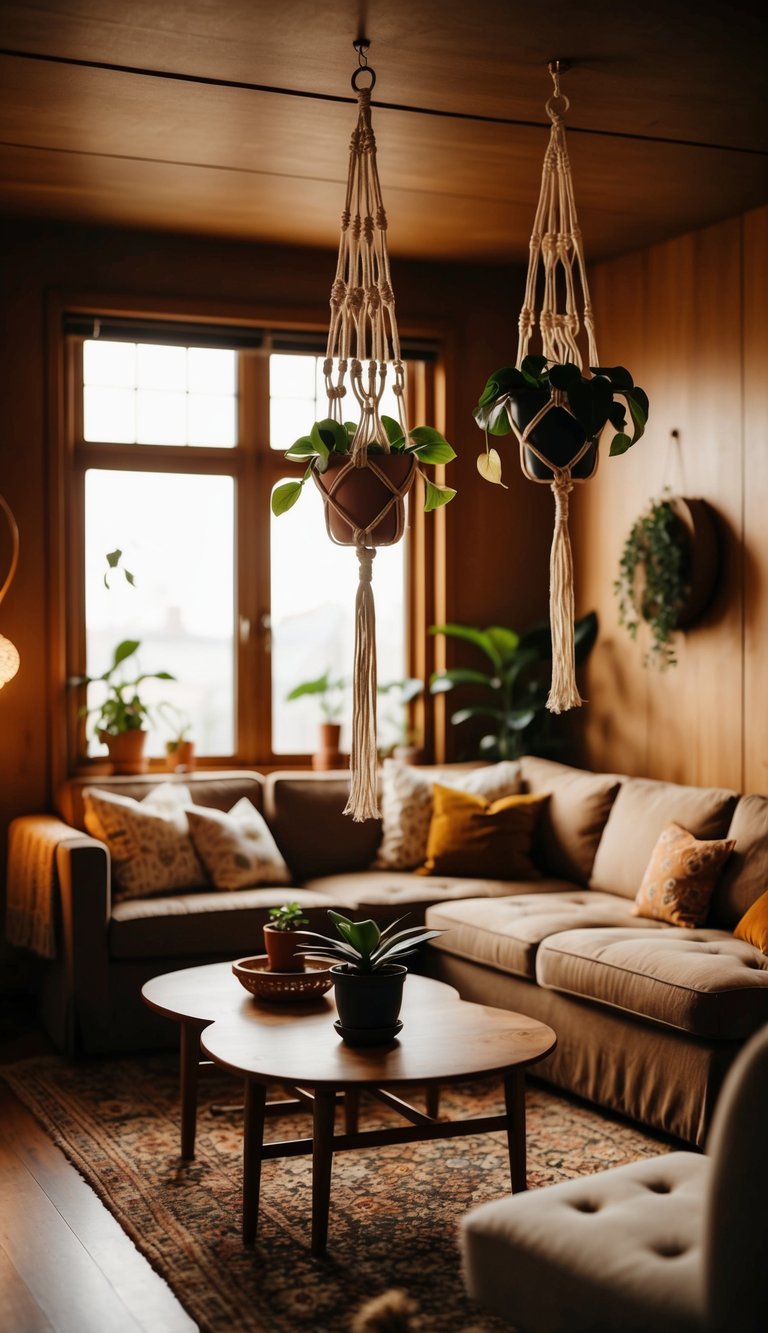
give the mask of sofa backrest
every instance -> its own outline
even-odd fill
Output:
[[[729,789],[692,787],[657,780],[625,777],[621,782],[598,847],[589,883],[592,889],[613,893],[629,898],[635,898],[659,836],[670,822],[678,823],[696,838],[713,839],[726,837],[739,794]]]
[[[194,803],[228,812],[242,796],[248,798],[257,810],[263,810],[264,777],[257,772],[233,770],[198,774],[194,772],[176,776],[165,774],[149,774],[141,776],[101,776],[73,778],[63,784],[56,796],[56,811],[69,826],[85,831],[83,793],[86,788],[105,790],[140,801],[159,785],[171,782],[182,784],[190,789]]]
[[[381,835],[381,820],[368,820],[357,823],[343,813],[350,791],[349,772],[282,771],[266,775],[264,791],[264,813],[281,852],[298,883],[314,877],[365,869],[374,861]]]
[[[768,888],[768,797],[760,795],[747,795],[738,800],[726,837],[735,841],[735,845],[714,891],[708,924],[731,931],[747,910]]]
[[[584,884],[588,882],[599,843],[622,780],[616,774],[598,774],[538,757],[524,756],[521,760],[521,771],[526,790],[532,793],[548,793],[550,798],[544,806],[537,827],[534,846],[534,859],[546,874]]]

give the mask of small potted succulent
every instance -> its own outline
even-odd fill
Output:
[[[367,446],[368,467],[349,468],[342,481],[336,471],[349,461],[358,424],[353,422],[341,423],[330,418],[314,423],[308,435],[298,438],[286,453],[286,460],[307,464],[303,477],[282,483],[272,492],[272,511],[277,516],[289,510],[298,500],[307,481],[312,477],[326,499],[332,493],[333,503],[326,503],[326,520],[330,536],[341,544],[355,544],[355,529],[369,531],[371,543],[378,545],[392,544],[402,535],[403,513],[402,500],[392,506],[388,504],[394,490],[404,493],[415,470],[421,475],[425,484],[424,510],[428,512],[449,502],[457,494],[454,489],[429,481],[419,464],[446,464],[456,457],[455,451],[441,433],[432,427],[422,426],[410,430],[407,440],[399,422],[383,414],[380,421],[390,450],[375,441]],[[371,528],[383,507],[387,510],[380,522]],[[387,481],[379,473],[386,473]]]
[[[268,913],[268,923],[263,926],[264,942],[269,961],[269,970],[275,972],[300,972],[304,970],[304,959],[298,948],[297,933],[301,927],[309,924],[299,903],[292,901],[271,909]]]
[[[303,953],[318,952],[338,960],[330,969],[334,980],[336,1002],[339,1018],[335,1026],[345,1041],[352,1045],[385,1043],[393,1038],[402,1026],[399,1020],[406,969],[402,960],[412,955],[418,946],[444,932],[416,927],[396,930],[403,917],[392,923],[382,931],[374,920],[354,921],[330,909],[328,913],[336,928],[338,938],[307,931],[300,931],[303,942],[299,947]]]
[[[527,355],[519,368],[505,367],[490,375],[473,415],[487,435],[504,436],[514,429],[521,435],[529,428],[527,438],[551,464],[550,469],[528,448],[525,465],[536,480],[550,480],[551,468],[564,468],[574,460],[572,476],[583,481],[595,471],[600,434],[609,421],[615,430],[610,447],[610,456],[623,454],[642,437],[649,414],[648,397],[624,367],[590,367],[591,374],[587,377],[575,363],[556,363],[541,355]],[[486,464],[479,469],[489,480],[500,481],[500,476],[488,475],[491,455],[496,454],[486,446]],[[632,422],[632,434],[627,433],[627,410]]]

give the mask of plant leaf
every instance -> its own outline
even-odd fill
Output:
[[[456,490],[452,488],[438,485],[432,482],[425,477],[425,494],[424,511],[429,512],[450,502],[456,496]]]
[[[455,725],[460,725],[464,722],[472,718],[482,716],[494,718],[499,721],[503,719],[505,715],[504,710],[484,705],[474,705],[458,710],[451,717],[451,722]]]
[[[453,668],[445,671],[433,673],[430,679],[430,692],[434,694],[448,691],[457,685],[470,684],[478,685],[488,688],[497,688],[501,685],[498,679],[480,671],[467,668]]]
[[[491,659],[496,669],[500,670],[502,664],[498,650],[493,640],[485,630],[453,623],[431,626],[429,632],[433,634],[442,634],[446,636],[460,639],[472,643]]]
[[[503,666],[511,659],[518,650],[520,641],[518,634],[509,628],[498,626],[492,626],[487,628],[485,632],[494,646]]]
[[[491,448],[477,457],[477,467],[481,476],[490,483],[500,485],[505,489],[509,489],[501,479],[501,458],[496,448]]]
[[[559,390],[567,390],[576,381],[581,379],[581,371],[575,363],[565,362],[565,363],[552,365],[549,370],[549,382],[551,386]]]
[[[444,440],[414,446],[406,451],[414,453],[420,462],[428,464],[444,464],[453,460],[456,456],[456,452],[448,442]],[[412,438],[415,433],[412,431]]]
[[[303,436],[296,440],[284,456],[290,460],[300,460],[307,457],[316,456],[317,450],[309,436]]]
[[[140,646],[140,641],[136,640],[124,640],[115,648],[111,670],[113,670],[124,661],[135,653]]]
[[[402,428],[399,422],[390,416],[382,415],[381,420],[391,447],[397,445],[404,443],[404,437]]]
[[[273,491],[271,499],[271,507],[273,515],[278,516],[288,511],[298,500],[303,488],[303,481],[290,481],[279,486]]]
[[[589,367],[594,375],[604,376],[608,379],[615,390],[620,391],[632,389],[634,384],[633,379],[629,371],[625,368],[620,366],[606,368],[604,367]]]
[[[632,444],[632,440],[626,433],[620,433],[615,435],[610,445],[609,456],[618,456],[623,454],[628,451]]]

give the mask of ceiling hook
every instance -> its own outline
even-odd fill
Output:
[[[374,70],[368,65],[367,54],[370,47],[370,40],[362,36],[353,41],[353,46],[358,55],[358,68],[353,75],[351,82],[353,90],[357,93],[361,91],[358,84],[359,77],[364,74],[370,76],[370,82],[364,91],[370,93],[375,85],[376,77]]]

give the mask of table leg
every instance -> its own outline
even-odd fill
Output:
[[[243,1242],[247,1245],[254,1243],[257,1229],[263,1137],[265,1120],[266,1085],[246,1078],[245,1088],[243,1155]]]
[[[184,1021],[181,1025],[180,1038],[180,1084],[181,1106],[181,1157],[187,1160],[193,1159],[195,1155],[196,1125],[200,1052],[200,1036],[201,1028],[197,1023]]]
[[[313,1256],[320,1257],[326,1253],[333,1150],[333,1142],[335,1111],[335,1089],[315,1089],[313,1117],[313,1163],[312,1234],[311,1251]]]
[[[426,1113],[435,1120],[439,1117],[440,1097],[440,1088],[439,1084],[431,1084],[426,1086]]]
[[[358,1132],[359,1118],[360,1091],[358,1087],[348,1087],[344,1094],[344,1124],[346,1133],[354,1133]]]
[[[525,1078],[523,1070],[514,1069],[507,1072],[504,1077],[505,1104],[507,1119],[507,1135],[512,1193],[518,1193],[527,1190],[525,1107]]]

